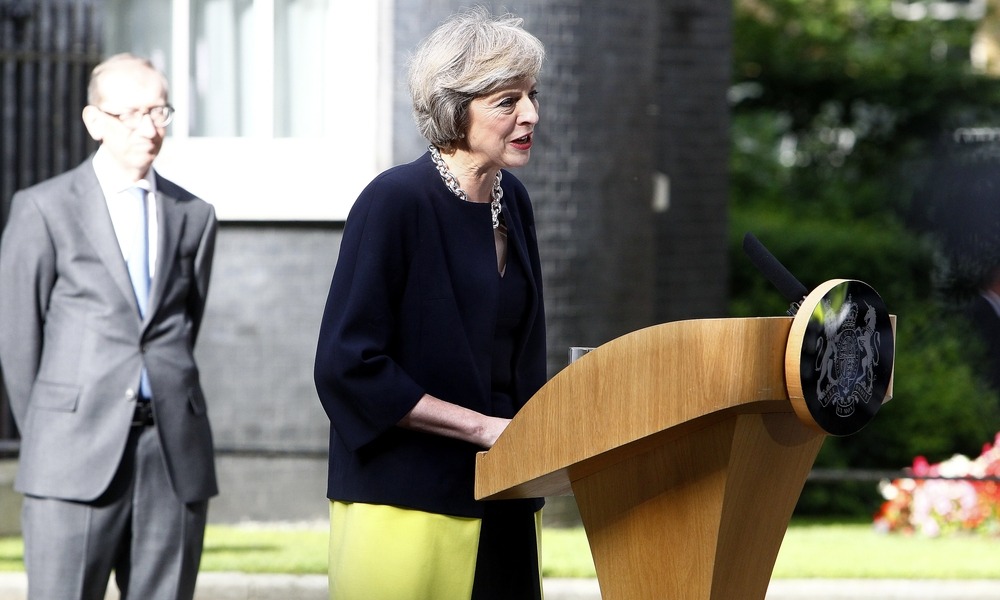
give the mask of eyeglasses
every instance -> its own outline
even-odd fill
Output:
[[[166,127],[172,120],[174,109],[171,105],[163,105],[150,108],[146,110],[133,109],[120,113],[113,113],[97,107],[103,113],[109,116],[116,118],[126,126],[133,129],[138,128],[144,117],[149,116],[154,126],[159,127]]]

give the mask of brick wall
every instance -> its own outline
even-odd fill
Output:
[[[657,253],[656,314],[659,321],[726,316],[728,262],[727,258],[729,126],[726,92],[730,81],[731,3],[717,0],[661,0],[659,79],[659,110],[657,168],[668,176],[671,184],[670,205],[667,211],[657,215]]]

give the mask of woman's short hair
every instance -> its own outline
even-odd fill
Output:
[[[409,87],[413,105],[413,114],[420,133],[433,144],[442,148],[448,148],[465,133],[468,123],[468,105],[472,99],[489,93],[516,80],[537,76],[544,60],[545,51],[542,42],[522,28],[523,19],[510,14],[494,17],[484,8],[480,7],[460,12],[439,25],[418,47],[409,64]]]

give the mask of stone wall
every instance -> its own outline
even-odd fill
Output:
[[[196,353],[208,402],[219,461],[220,496],[211,503],[210,518],[217,522],[256,520],[312,520],[326,518],[326,456],[329,422],[317,398],[312,375],[318,330],[340,243],[341,224],[305,225],[221,224],[208,305]]]

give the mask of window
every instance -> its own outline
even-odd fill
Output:
[[[388,19],[388,1],[340,2],[333,0],[111,0],[108,5],[106,36],[108,54],[127,50],[148,57],[167,73],[171,85],[170,98],[177,111],[155,168],[215,205],[220,218],[236,220],[343,220],[360,189],[385,165],[378,158],[388,151],[390,88],[381,79],[392,69],[383,65],[391,49],[391,36],[381,34]]]

